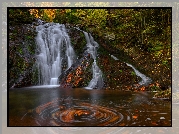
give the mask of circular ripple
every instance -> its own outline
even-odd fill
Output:
[[[66,99],[62,98],[54,100],[44,104],[40,105],[34,109],[28,111],[21,119],[25,123],[27,122],[33,126],[78,126],[134,126],[170,126],[171,122],[170,115],[168,111],[163,107],[162,102],[159,106],[152,102],[148,103],[144,102],[139,104],[135,102],[131,103],[127,103],[124,101],[120,102],[115,102],[104,100],[95,100],[91,99],[83,100],[73,99],[69,97]]]
[[[114,110],[107,107],[102,106],[94,104],[91,104],[87,102],[82,102],[78,100],[70,99],[57,99],[37,107],[32,111],[32,117],[35,118],[37,124],[43,126],[116,126],[123,120],[123,116],[121,113],[117,112]]]

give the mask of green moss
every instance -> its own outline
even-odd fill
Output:
[[[34,55],[35,53],[35,44],[31,44],[33,45],[28,45],[27,47],[29,52]]]
[[[171,99],[171,89],[168,89],[164,91],[160,91],[154,94],[154,97],[159,98],[166,98]]]
[[[38,85],[38,77],[39,73],[37,68],[35,66],[32,73],[32,77],[31,81],[32,79],[32,84],[36,85],[37,83]]]
[[[32,39],[34,38],[30,35],[28,35],[24,37],[28,40]]]
[[[23,52],[22,47],[21,49],[20,47],[19,52],[22,56]]]
[[[134,71],[132,71],[131,74],[133,76],[135,76],[136,75]]]

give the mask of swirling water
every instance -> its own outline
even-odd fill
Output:
[[[32,88],[14,89],[9,92],[10,97],[9,102],[9,125],[12,126],[77,126],[171,126],[171,101],[165,100],[161,100],[152,98],[151,93],[147,92],[135,92],[135,93],[123,91],[96,90],[86,90],[82,88],[70,89],[61,89],[58,87],[52,87],[46,88],[40,87],[42,88]]]

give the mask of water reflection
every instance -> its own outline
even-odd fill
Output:
[[[118,91],[94,90],[77,89],[43,88],[27,88],[23,89],[16,89],[10,90],[9,95],[9,113],[10,126],[70,126],[171,126],[171,101],[153,99],[150,93],[144,92],[138,92],[134,93],[130,92]]]
[[[92,103],[96,103],[100,101],[103,97],[103,94],[98,93],[99,91],[100,90],[91,91],[89,90],[90,97],[88,98],[90,98]]]

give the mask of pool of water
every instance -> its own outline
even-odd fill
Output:
[[[11,126],[171,126],[171,101],[162,99],[156,99],[152,98],[152,93],[146,92],[114,91],[116,90],[88,90],[83,88],[67,89],[63,89],[56,86],[46,87],[35,87],[19,88],[9,89],[8,98],[8,125]]]

